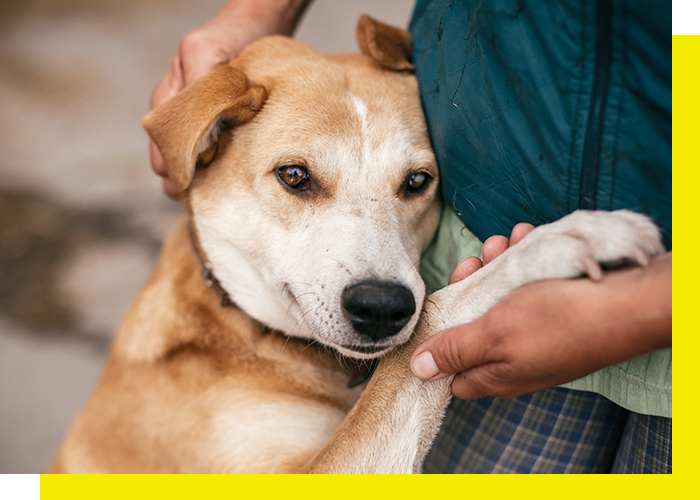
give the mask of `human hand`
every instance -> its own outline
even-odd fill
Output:
[[[230,0],[214,18],[199,28],[185,35],[179,45],[172,65],[167,73],[157,86],[151,96],[150,107],[154,109],[179,92],[188,85],[205,75],[219,64],[230,62],[250,43],[261,37],[274,34],[291,35],[309,0]],[[167,195],[173,198],[179,197],[179,191],[170,180],[161,154],[155,144],[150,141],[150,157],[153,170],[163,178],[163,188]]]
[[[647,268],[633,268],[607,273],[600,282],[587,279],[543,281],[525,286],[508,295],[477,320],[439,333],[422,344],[412,355],[411,366],[418,379],[433,380],[455,375],[451,391],[456,398],[469,399],[488,396],[507,398],[546,389],[580,378],[597,370],[671,345],[671,252],[655,258]],[[485,242],[483,252],[485,265],[511,245],[516,243],[533,228],[528,225],[515,228],[510,238],[496,237]],[[450,282],[462,279],[481,267],[477,259],[460,262]]]
[[[511,233],[510,239],[500,235],[492,236],[485,241],[482,248],[482,253],[483,261],[476,257],[470,257],[464,260],[459,263],[449,279],[447,284],[452,284],[462,280],[493,260],[504,252],[511,246],[515,245],[530,232],[534,229],[534,225],[527,223],[519,223],[513,229]]]

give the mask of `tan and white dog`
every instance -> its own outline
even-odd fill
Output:
[[[605,213],[580,212],[538,229],[481,271],[424,299],[425,289],[417,270],[420,255],[432,239],[439,217],[438,170],[431,148],[410,59],[410,34],[363,17],[358,24],[358,39],[363,55],[325,56],[304,44],[282,37],[265,38],[249,46],[233,63],[221,66],[148,115],[143,124],[164,156],[170,178],[183,192],[188,214],[166,241],[159,264],[123,322],[96,392],[69,432],[51,472],[419,472],[449,400],[450,379],[422,383],[409,372],[409,356],[420,342],[439,330],[475,319],[513,289],[535,280],[574,277],[595,268],[594,262],[632,257],[641,260],[662,251],[656,228],[647,219],[629,212]],[[366,388],[348,386],[354,369],[384,357]]]

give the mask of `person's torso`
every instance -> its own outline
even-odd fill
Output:
[[[522,221],[538,224],[551,222],[578,208],[608,210],[627,208],[650,215],[662,229],[665,246],[671,248],[671,3],[648,1],[527,1],[419,0],[411,24],[417,77],[436,155],[440,166],[445,200],[481,241],[494,234],[508,234],[515,224]]]

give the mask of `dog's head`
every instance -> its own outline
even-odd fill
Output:
[[[407,340],[415,326],[424,296],[424,286],[417,269],[420,255],[431,240],[439,219],[438,171],[422,113],[416,80],[410,71],[410,34],[363,17],[358,26],[358,41],[364,55],[325,56],[305,44],[282,37],[265,38],[249,46],[236,60],[213,71],[146,116],[144,126],[161,151],[172,182],[185,192],[184,196],[202,248],[221,284],[240,307],[260,321],[289,335],[311,338],[353,358],[375,358]]]

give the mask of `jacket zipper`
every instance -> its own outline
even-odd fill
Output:
[[[596,7],[596,52],[594,80],[584,141],[582,158],[579,199],[579,209],[596,210],[596,201],[602,136],[607,96],[609,85],[612,55],[612,0],[598,0]]]

